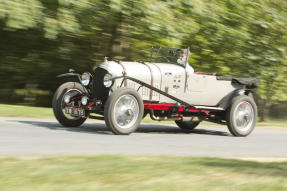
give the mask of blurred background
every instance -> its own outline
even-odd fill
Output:
[[[287,0],[281,0],[154,0],[12,0],[0,0],[0,103],[51,107],[53,92],[62,83],[64,79],[55,79],[57,75],[68,71],[69,67],[79,72],[90,71],[102,62],[105,56],[125,60],[148,60],[151,46],[178,47],[190,47],[191,55],[189,62],[197,72],[215,72],[222,75],[244,77],[257,77],[261,79],[261,85],[256,94],[259,110],[260,120],[264,121],[270,118],[287,119]]]

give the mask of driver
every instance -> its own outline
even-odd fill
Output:
[[[185,65],[186,63],[186,70],[189,74],[193,74],[194,73],[194,69],[190,66],[187,60],[188,59],[187,55],[188,55],[187,49],[181,49],[180,52],[180,56],[177,61],[177,63],[182,64],[180,65]]]

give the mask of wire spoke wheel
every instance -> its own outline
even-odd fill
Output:
[[[130,128],[130,127],[134,125],[139,115],[139,104],[134,96],[128,95],[124,95],[120,97],[115,104],[114,115],[114,117],[118,126],[124,129]]]
[[[242,95],[235,97],[229,109],[227,110],[226,115],[226,120],[228,128],[232,135],[237,136],[246,136],[250,134],[253,130],[255,128],[257,116],[257,109],[256,105],[252,96]]]
[[[81,118],[82,117],[71,116],[73,115],[67,114],[66,114],[65,110],[66,104],[64,100],[65,96],[68,95],[82,94],[83,93],[79,90],[77,89],[72,89],[68,90],[62,97],[61,108],[61,110],[64,116],[68,119],[73,120],[77,120]]]
[[[139,125],[141,121],[143,116],[144,110],[143,102],[138,92],[133,89],[129,88],[119,88],[112,93],[105,104],[104,116],[106,125],[111,129],[114,134],[123,135],[127,135],[135,131]]]
[[[64,100],[66,95],[74,95],[81,94],[84,92],[86,92],[84,88],[83,88],[81,84],[74,82],[68,82],[63,84],[57,89],[57,90],[54,95],[53,100],[52,107],[53,105],[53,111],[56,118],[60,124],[66,127],[77,127],[81,125],[85,122],[86,118],[79,117],[73,116],[69,114],[66,114],[65,110],[66,104]]]
[[[234,113],[234,118],[233,116],[235,126],[243,131],[246,131],[250,129],[254,120],[254,113],[253,108],[251,104],[245,101],[241,102],[236,106]]]

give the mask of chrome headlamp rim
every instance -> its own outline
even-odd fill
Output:
[[[80,80],[82,85],[84,86],[88,86],[90,84],[91,78],[91,74],[89,72],[85,72],[81,75]]]
[[[103,85],[107,88],[111,87],[113,84],[112,75],[109,73],[108,73],[104,75],[103,80]]]

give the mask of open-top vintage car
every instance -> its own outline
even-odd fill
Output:
[[[105,61],[97,67],[93,73],[86,72],[81,75],[72,70],[57,77],[74,76],[78,78],[79,82],[68,82],[61,85],[54,94],[53,103],[53,109],[55,116],[61,125],[68,127],[77,127],[84,123],[87,118],[91,118],[105,120],[106,125],[116,134],[129,134],[135,131],[144,117],[149,114],[151,119],[159,121],[166,120],[173,120],[179,128],[190,130],[194,129],[200,122],[205,120],[221,124],[227,124],[228,128],[232,135],[237,136],[246,136],[251,133],[255,126],[257,115],[257,107],[252,96],[254,88],[259,87],[259,79],[253,78],[240,78],[219,76],[215,74],[201,73],[195,73],[191,71],[187,61],[189,56],[189,49],[153,48],[151,52],[151,57],[149,62],[140,61],[132,62],[105,59]]]

